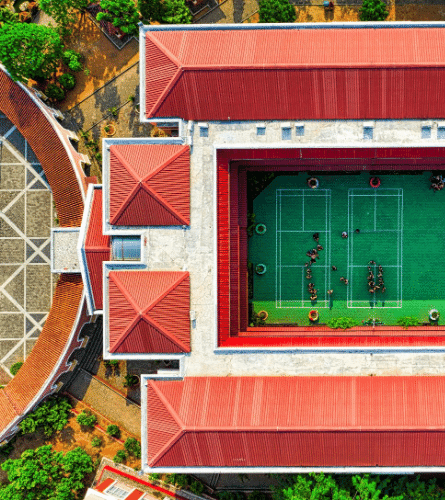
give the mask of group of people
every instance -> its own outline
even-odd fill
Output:
[[[385,292],[386,288],[384,284],[383,275],[383,268],[380,264],[378,267],[378,285],[375,284],[375,276],[371,266],[376,265],[375,261],[371,260],[368,264],[368,291],[372,294],[379,290],[383,293]]]
[[[315,260],[320,258],[319,251],[323,251],[323,246],[319,242],[319,233],[314,233],[313,236],[314,241],[317,243],[316,247],[306,252],[306,254],[311,260],[305,263],[306,271],[306,279],[310,280],[312,277],[312,272],[311,265],[317,261]],[[317,298],[317,289],[314,288],[315,284],[310,281],[308,285],[308,290],[310,295],[310,299],[314,302]]]
[[[433,189],[434,192],[442,190],[445,186],[445,179],[440,176],[432,176],[430,179],[431,184],[430,189]]]

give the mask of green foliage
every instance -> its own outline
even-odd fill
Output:
[[[118,367],[119,365],[119,360],[104,360],[104,365],[107,367]]]
[[[65,91],[59,86],[53,83],[49,83],[51,84],[48,84],[45,90],[45,95],[52,100],[59,101],[63,100],[65,97]]]
[[[100,7],[106,12],[99,12],[97,15],[97,20],[110,22],[114,26],[120,29],[124,34],[134,35],[138,33],[139,14],[136,8],[136,6],[133,0],[101,0]]]
[[[152,481],[159,480],[161,478],[161,474],[157,473],[152,473],[150,474],[149,474],[148,478],[150,478],[148,479]]]
[[[138,0],[138,8],[142,16],[144,21],[147,22],[153,21],[162,22],[164,13],[163,3],[159,0]]]
[[[75,500],[84,488],[83,480],[87,474],[93,471],[93,465],[90,457],[85,451],[78,447],[65,454],[52,451],[50,444],[39,448],[26,450],[19,459],[10,459],[4,462],[1,467],[8,474],[8,482],[0,490],[0,500]]]
[[[125,450],[118,450],[116,454],[113,459],[114,462],[119,464],[125,462],[127,458],[127,454]]]
[[[222,490],[224,491],[222,491],[218,492],[218,499],[221,500],[244,500],[245,496],[240,492],[236,491],[235,492]]]
[[[63,45],[58,33],[54,28],[43,25],[38,25],[34,23],[5,23],[0,28],[0,60],[14,80],[21,81],[26,83],[29,78],[36,79],[48,79],[55,71],[62,55]]]
[[[201,495],[203,493],[204,489],[204,485],[199,481],[193,480],[195,481],[192,481],[189,487],[190,491],[195,494],[197,495]]]
[[[10,371],[14,377],[22,366],[23,364],[24,363],[20,361],[15,363],[11,366]]]
[[[114,437],[119,438],[121,434],[121,432],[118,426],[114,424],[112,424],[108,426],[106,431],[108,435]]]
[[[260,0],[259,5],[259,11],[260,23],[284,23],[288,22],[291,23],[296,21],[296,14],[294,6],[290,4],[288,0]]]
[[[311,473],[307,475],[274,476],[280,485],[272,488],[274,500],[372,500],[443,500],[444,496],[443,490],[437,486],[436,479],[430,479],[426,481],[422,481],[419,476],[383,476],[366,474],[353,476],[329,475]],[[219,500],[233,500],[228,498],[221,499],[221,495]]]
[[[338,318],[333,318],[327,321],[327,325],[329,328],[336,329],[336,328],[345,329],[351,328],[358,325],[358,321],[352,318],[344,317],[340,317]]]
[[[135,96],[134,95],[130,95],[128,98],[128,100],[133,103],[134,103],[135,99]]]
[[[5,23],[11,23],[18,22],[19,19],[18,14],[10,10],[9,8],[5,7],[1,7],[0,10],[0,27]]]
[[[13,443],[13,441],[10,441],[4,445],[0,447],[0,455],[5,457],[10,455],[14,448]]]
[[[73,50],[67,50],[63,52],[63,54],[62,59],[65,65],[67,65],[70,70],[75,72],[80,71],[81,71],[83,66],[82,65],[83,56],[79,53]]]
[[[139,380],[139,379],[137,376],[130,374],[127,373],[124,378],[124,387],[132,387],[138,384]]]
[[[67,90],[71,90],[75,87],[76,83],[76,80],[74,76],[70,74],[66,73],[64,73],[58,78],[59,84]]]
[[[117,117],[118,113],[117,107],[111,107],[113,108],[109,108],[108,111],[113,117]]]
[[[419,320],[417,317],[409,316],[404,316],[406,317],[402,317],[397,320],[397,324],[402,326],[405,330],[406,329],[411,326],[416,326],[419,324]]]
[[[185,2],[185,0],[164,0],[163,6],[164,8],[163,18],[163,22],[167,24],[190,24],[192,21],[192,16],[189,8]]]
[[[87,427],[94,427],[97,422],[97,418],[96,415],[95,415],[90,412],[83,411],[77,416],[76,420],[78,424]]]
[[[184,488],[188,486],[189,484],[189,479],[187,475],[183,474],[179,474],[171,473],[173,474],[168,474],[166,477],[166,482],[170,484],[174,485],[179,488]]]
[[[68,422],[68,420],[72,406],[68,399],[63,397],[55,397],[45,401],[32,413],[27,416],[19,425],[20,428],[23,434],[28,434],[36,432],[39,429],[43,429],[46,436],[50,437],[56,432],[61,431]]]
[[[260,491],[253,491],[247,496],[247,500],[267,500],[266,494]]]
[[[361,21],[384,21],[387,17],[389,13],[383,0],[363,0],[362,7],[359,12]]]
[[[66,27],[67,25],[75,22],[77,18],[77,11],[82,11],[89,5],[89,0],[38,0],[39,6],[41,10],[53,18],[59,26]]]
[[[101,447],[103,443],[102,439],[99,437],[98,436],[94,436],[91,441],[91,445],[94,447]]]
[[[141,445],[139,441],[138,441],[134,438],[129,438],[124,442],[124,447],[130,456],[133,456],[137,458],[141,458]]]

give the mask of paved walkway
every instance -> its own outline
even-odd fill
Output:
[[[39,162],[25,139],[5,116],[0,115],[0,315],[0,365],[4,372],[0,371],[0,383],[5,383],[10,376],[9,369],[13,363],[24,360],[32,349],[42,329],[51,305],[55,277],[50,273],[50,230],[53,223],[53,204],[51,192]]]
[[[98,379],[84,370],[80,370],[76,377],[75,381],[69,387],[68,392],[77,399],[82,401],[93,408],[102,415],[134,435],[141,436],[141,414],[140,409],[137,405],[109,387]]]

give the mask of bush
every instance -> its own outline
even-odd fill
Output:
[[[153,473],[148,475],[149,480],[153,481],[158,480],[161,478],[161,474],[157,473]]]
[[[71,90],[75,87],[76,83],[75,77],[72,75],[67,73],[63,73],[58,79],[59,82],[61,86],[67,90]]]
[[[25,419],[20,422],[19,426],[23,434],[33,433],[42,428],[46,436],[50,437],[56,432],[62,430],[64,426],[68,423],[68,419],[72,408],[71,404],[67,398],[60,397],[56,397],[47,400],[40,405],[34,412],[28,415]]]
[[[189,480],[187,475],[182,474],[178,474],[172,473],[173,474],[168,474],[166,477],[166,482],[170,484],[175,485],[180,488],[187,487],[189,483]]]
[[[13,376],[15,376],[21,367],[22,367],[23,363],[24,362],[19,362],[15,363],[11,366],[10,371]]]
[[[137,458],[141,458],[141,446],[139,442],[134,438],[129,438],[124,442],[124,447],[128,453],[128,454]]]
[[[127,452],[126,454],[125,450],[118,450],[116,454],[113,459],[114,462],[119,464],[125,462],[127,458]]]
[[[78,72],[76,71],[81,71],[83,67],[81,63],[83,58],[83,56],[79,53],[73,50],[67,50],[63,52],[63,54],[62,59],[65,65],[67,65],[71,71]]]
[[[65,91],[60,87],[55,84],[51,83],[46,88],[45,93],[49,99],[60,101],[64,99],[65,97]]]
[[[97,422],[97,417],[93,414],[89,412],[83,411],[77,416],[76,420],[81,426],[90,427],[94,427],[94,426]]]
[[[384,21],[387,17],[389,13],[383,0],[363,0],[362,7],[359,12],[361,21]]]
[[[91,445],[94,447],[101,447],[103,442],[101,438],[95,435],[91,441]]]
[[[191,492],[197,495],[201,495],[203,493],[204,489],[204,485],[200,482],[195,480],[196,481],[192,481],[189,488]]]
[[[139,379],[137,376],[130,374],[127,373],[125,376],[124,385],[123,383],[124,387],[131,387],[137,385],[139,381]]]
[[[114,437],[119,438],[121,434],[121,432],[118,426],[114,424],[112,424],[108,426],[106,431],[108,435]]]
[[[119,365],[119,360],[104,360],[104,365],[107,367],[118,367]]]
[[[330,320],[327,321],[327,325],[329,328],[336,329],[338,328],[345,329],[351,328],[358,325],[358,321],[352,318],[345,317],[342,317],[338,318],[334,318]]]
[[[397,324],[402,326],[405,330],[406,329],[411,326],[416,326],[420,323],[417,317],[407,316],[404,317],[402,317],[397,320]]]

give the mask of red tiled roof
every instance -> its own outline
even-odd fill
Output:
[[[178,117],[189,120],[260,120],[283,119],[372,119],[435,118],[445,115],[445,103],[440,93],[441,83],[445,74],[445,61],[442,51],[445,40],[445,28],[376,28],[372,27],[356,29],[309,29],[161,30],[147,31],[145,44],[146,76],[146,117]]]
[[[144,492],[143,492],[139,490],[135,489],[130,495],[126,497],[126,500],[138,500],[142,497],[144,496]]]
[[[178,145],[157,145],[128,144],[110,146],[110,221],[111,225],[136,226],[167,225],[190,225],[190,146]]]
[[[51,187],[52,195],[55,203],[60,224],[63,227],[75,227],[81,225],[84,203],[81,189],[86,190],[86,183],[85,178],[81,173],[82,187],[80,185],[73,166],[67,152],[68,148],[74,156],[76,153],[67,139],[63,142],[52,124],[41,110],[24,89],[10,79],[6,73],[0,69],[0,109],[27,140],[42,166],[46,177]]]
[[[96,188],[93,192],[93,196],[85,242],[85,252],[88,269],[88,274],[91,286],[94,302],[95,310],[102,310],[103,306],[103,272],[102,265],[103,261],[109,261],[111,257],[110,240],[110,236],[104,236],[102,230],[102,189]]]
[[[190,301],[190,286],[189,273],[185,272],[151,271],[109,271],[109,332],[110,352],[117,353],[161,353],[190,352],[190,321],[189,317]]]
[[[109,487],[109,486],[115,482],[115,480],[111,478],[108,478],[95,487],[95,490],[101,492],[105,492],[103,491]]]
[[[445,462],[445,377],[188,377],[181,381],[149,381],[147,391],[147,407],[148,465],[154,467],[209,466],[213,467],[306,466],[443,466]]]

